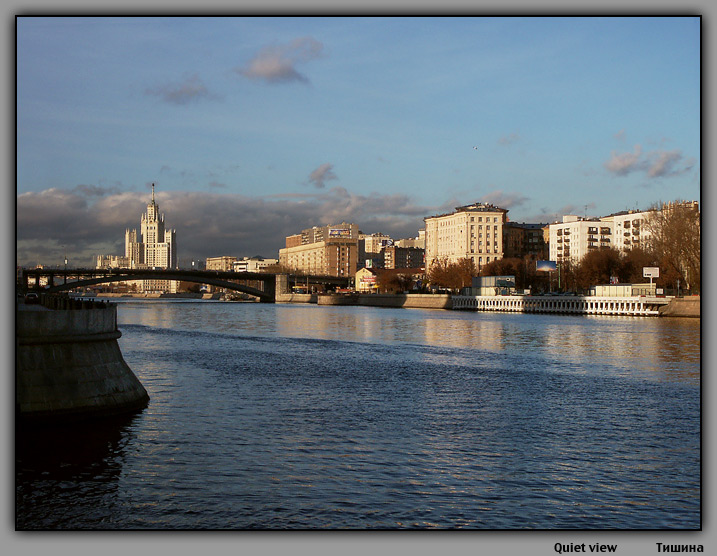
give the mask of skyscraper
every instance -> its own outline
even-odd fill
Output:
[[[155,200],[154,184],[152,184],[152,196],[146,211],[141,217],[140,236],[135,229],[125,229],[125,251],[124,256],[97,256],[97,268],[112,266],[120,268],[143,269],[172,269],[177,268],[177,256],[176,229],[165,229],[164,214],[159,213],[159,206]],[[145,280],[142,284],[142,291],[163,291],[176,292],[176,282],[167,280]]]
[[[165,230],[164,215],[159,213],[159,206],[155,200],[154,184],[152,184],[152,196],[151,201],[147,206],[147,211],[141,216],[141,235],[138,239],[136,228],[132,230],[127,229],[125,235],[125,256],[129,258],[129,268],[177,268],[176,237],[176,230],[170,229]]]

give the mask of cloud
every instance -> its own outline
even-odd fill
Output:
[[[506,193],[501,190],[497,190],[482,196],[479,200],[484,203],[489,203],[502,208],[509,209],[521,206],[531,199],[530,198],[517,193]]]
[[[565,205],[556,210],[550,210],[544,207],[541,208],[539,212],[528,216],[522,221],[528,222],[541,223],[547,224],[557,222],[562,222],[563,215],[591,216],[585,212],[587,211],[596,209],[597,205],[593,202],[589,203],[590,204],[580,206],[572,204]]]
[[[695,166],[696,160],[692,158],[685,158],[680,150],[667,151],[663,150],[644,152],[640,144],[636,144],[631,152],[620,153],[612,151],[610,159],[604,163],[604,167],[611,173],[617,176],[625,176],[634,172],[645,173],[649,179],[675,176],[687,173]]]
[[[339,223],[343,221],[356,223],[363,232],[371,233],[380,231],[398,239],[416,236],[423,223],[423,216],[440,213],[439,207],[417,206],[407,195],[385,195],[378,193],[355,195],[340,187],[313,192],[269,197],[250,197],[216,191],[174,192],[156,191],[156,198],[167,227],[176,229],[179,260],[181,264],[220,255],[278,257],[278,249],[285,247],[285,237],[313,226]],[[19,265],[60,264],[66,250],[73,265],[91,267],[97,254],[122,254],[124,250],[124,233],[126,228],[140,230],[140,219],[150,198],[149,192],[126,191],[98,196],[87,190],[75,188],[71,190],[50,189],[17,195],[17,261]]]
[[[641,161],[642,153],[642,148],[639,144],[634,147],[633,152],[619,153],[612,151],[610,159],[605,164],[606,169],[612,173],[622,176],[634,171],[640,170],[644,163]]]
[[[511,145],[515,143],[520,140],[520,136],[519,135],[515,133],[511,133],[511,134],[501,137],[498,141],[499,144],[506,146]]]
[[[241,75],[250,79],[261,80],[271,84],[295,82],[309,83],[308,78],[296,70],[295,65],[316,59],[322,55],[323,44],[310,37],[301,37],[286,45],[273,45],[262,48],[246,67],[238,67],[234,70]]]
[[[308,182],[312,184],[317,188],[322,189],[326,186],[325,182],[331,180],[338,180],[337,176],[333,173],[333,164],[326,163],[321,165],[313,171],[311,173],[309,177]]]
[[[205,98],[217,98],[210,93],[197,74],[194,74],[184,78],[182,82],[168,84],[145,90],[146,94],[160,97],[164,101],[171,104],[184,105]]]
[[[619,131],[613,136],[616,140],[623,141],[625,138],[625,130],[623,129]]]
[[[647,165],[647,173],[650,178],[677,175],[685,173],[692,169],[695,163],[694,159],[684,160],[681,152],[677,150],[671,151],[657,151],[649,154]]]

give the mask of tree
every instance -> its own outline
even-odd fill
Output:
[[[481,270],[481,276],[515,276],[515,280],[516,288],[521,289],[526,288],[536,282],[535,262],[529,256],[524,259],[516,258],[503,258],[486,264]]]
[[[382,293],[387,293],[404,292],[412,289],[415,282],[415,277],[413,274],[391,271],[393,270],[380,270],[377,274],[377,282],[379,289]]]
[[[618,274],[620,282],[629,283],[641,283],[645,281],[642,270],[646,267],[660,267],[659,262],[653,254],[639,247],[635,247],[622,255],[621,267]]]
[[[652,208],[650,216],[645,220],[645,226],[651,235],[649,243],[651,252],[661,263],[661,268],[668,273],[672,272],[681,282],[688,289],[699,292],[701,287],[701,219],[699,210],[696,204],[678,200],[671,203],[661,203]]]
[[[603,284],[609,284],[612,277],[616,277],[620,278],[620,272],[623,268],[621,255],[619,251],[611,247],[591,251],[582,258],[575,269],[575,285],[577,289],[586,290],[594,285]]]
[[[457,290],[464,287],[469,287],[472,283],[472,278],[477,274],[473,260],[468,258],[459,259],[456,263],[450,262],[446,257],[433,262],[429,268],[428,277],[431,284],[437,286]]]

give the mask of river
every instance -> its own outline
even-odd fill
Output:
[[[145,411],[125,419],[39,431],[19,431],[16,437],[16,528],[50,530],[353,529],[566,529],[693,530],[701,527],[700,319],[576,316],[172,300],[118,300],[118,318],[122,355],[151,395]]]

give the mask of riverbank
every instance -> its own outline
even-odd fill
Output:
[[[91,294],[91,297],[96,298],[131,298],[164,299],[168,298],[189,299],[200,299],[217,300],[221,298],[222,294],[220,293],[194,293],[190,292],[176,293],[108,293]]]
[[[679,298],[675,298],[666,306],[660,309],[659,316],[664,317],[700,318],[701,318],[701,296],[689,296],[691,297]]]
[[[312,303],[325,306],[364,306],[394,308],[450,309],[452,308],[451,296],[447,294],[276,294],[276,303]]]

